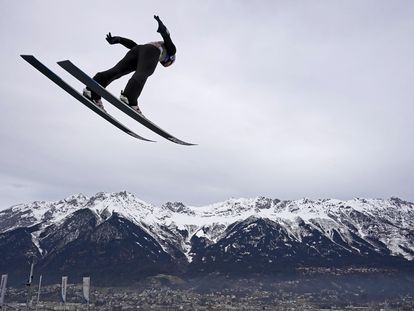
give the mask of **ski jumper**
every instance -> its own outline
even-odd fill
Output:
[[[108,70],[98,73],[92,78],[98,83],[105,88],[113,81],[129,73],[135,72],[129,80],[123,92],[123,96],[127,97],[129,106],[137,106],[137,101],[147,80],[154,72],[159,61],[165,67],[170,66],[175,60],[176,48],[170,37],[169,33],[165,26],[159,21],[163,27],[160,26],[158,31],[165,41],[152,42],[147,44],[139,45],[130,39],[119,37],[112,37],[110,33],[107,36],[107,41],[111,44],[121,44],[130,50],[126,54],[115,66]],[[92,98],[95,100],[101,99],[99,95],[92,92]]]

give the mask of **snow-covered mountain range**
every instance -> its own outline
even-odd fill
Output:
[[[385,199],[357,199],[342,201],[333,199],[313,200],[306,199],[286,201],[261,197],[250,199],[233,199],[205,206],[188,206],[179,202],[169,202],[161,206],[155,206],[145,202],[128,192],[113,193],[98,193],[90,198],[80,194],[55,202],[37,202],[16,205],[0,212],[0,252],[5,255],[0,257],[0,271],[6,271],[8,266],[19,271],[24,268],[30,257],[34,256],[40,270],[60,272],[72,270],[90,274],[96,271],[136,277],[158,272],[171,272],[175,273],[238,270],[255,272],[277,270],[286,265],[389,265],[396,266],[414,263],[414,204],[397,198]]]

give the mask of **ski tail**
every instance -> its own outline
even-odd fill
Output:
[[[44,65],[32,55],[21,55],[21,57],[34,67],[59,86],[72,96],[77,99],[83,104],[109,122],[124,132],[133,137],[140,140],[151,142],[153,141],[140,136],[125,126],[117,120],[99,108],[68,84],[62,79],[52,71]]]

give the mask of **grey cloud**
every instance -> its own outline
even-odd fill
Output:
[[[0,141],[2,146],[0,162],[0,209],[16,203],[38,199],[58,199],[72,193],[129,190],[146,201],[158,204],[168,200],[180,200],[193,205],[204,204],[233,197],[266,195],[279,198],[322,197],[350,198],[355,196],[384,197],[395,195],[413,201],[412,185],[414,181],[412,133],[414,129],[411,83],[414,77],[413,56],[414,6],[410,1],[316,1],[308,2],[263,1],[258,4],[246,1],[202,1],[139,1],[73,1],[56,5],[54,0],[21,3],[3,1],[1,5],[0,32],[3,43],[0,59],[3,77],[1,83]],[[84,87],[54,64],[57,60],[70,59],[91,74],[114,65],[127,52],[122,46],[108,46],[104,38],[107,31],[145,43],[159,38],[152,16],[158,13],[166,22],[178,47],[177,64],[168,69],[159,68],[148,81],[140,100],[143,111],[158,124],[181,138],[199,143],[197,147],[185,148],[166,142],[107,104],[108,111],[141,135],[158,140],[156,144],[137,142],[103,121],[20,59],[19,53],[32,53],[79,90]],[[111,84],[108,89],[117,95],[127,81],[126,77]]]

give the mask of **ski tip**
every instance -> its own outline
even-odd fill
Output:
[[[132,132],[128,132],[129,135],[137,139],[148,142],[155,142],[153,143],[157,142],[143,137],[131,131]]]
[[[199,144],[189,143],[185,143],[181,145],[190,146],[196,146]]]
[[[188,143],[186,142],[181,140],[174,137],[168,137],[170,138],[166,138],[170,141],[180,145],[189,146],[195,146],[198,144]]]

